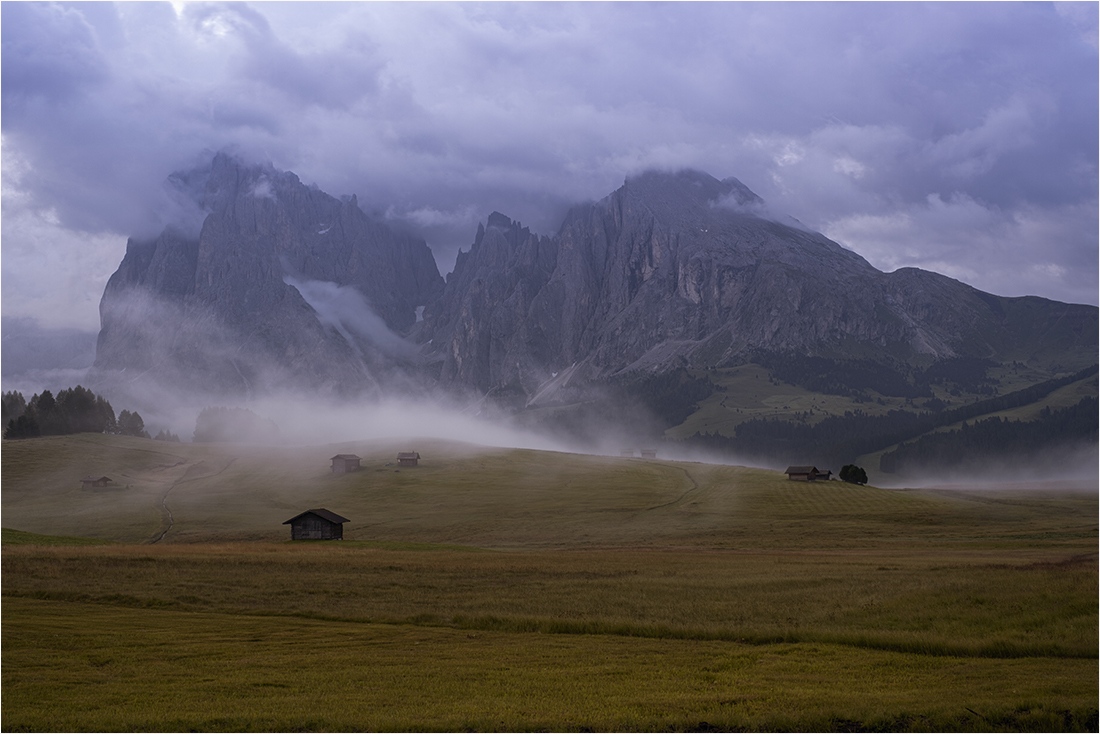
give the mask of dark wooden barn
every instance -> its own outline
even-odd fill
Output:
[[[308,510],[282,523],[291,525],[292,540],[337,540],[342,539],[342,524],[351,521],[324,508]]]
[[[399,466],[413,467],[418,466],[418,462],[421,458],[418,452],[400,452],[397,456]]]
[[[335,473],[345,473],[360,470],[361,457],[353,454],[337,454],[331,458],[331,471]]]
[[[790,480],[799,481],[826,481],[830,479],[831,475],[831,470],[820,471],[814,466],[789,466],[785,472]]]
[[[112,483],[112,480],[108,476],[94,477],[89,476],[81,479],[82,488],[103,487]]]

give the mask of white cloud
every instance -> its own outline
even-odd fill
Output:
[[[1096,246],[1089,247],[1089,223],[1095,228],[1100,213],[1096,203],[1056,208],[1030,207],[1009,213],[981,204],[965,195],[948,196],[930,195],[925,202],[881,214],[857,214],[839,218],[824,228],[824,234],[863,255],[874,266],[889,273],[901,267],[917,267],[949,275],[988,292],[1008,296],[1059,294],[1062,300],[1079,303],[1096,303],[1096,274],[1100,263]]]
[[[265,177],[262,177],[255,182],[249,191],[249,195],[254,198],[260,198],[275,199],[275,195],[270,180]]]

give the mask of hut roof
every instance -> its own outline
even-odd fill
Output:
[[[90,476],[86,476],[79,481],[84,482],[99,482],[101,481],[110,482],[112,481],[109,477],[105,476],[95,477]]]
[[[352,454],[338,454],[334,456],[329,460],[342,459],[346,460],[349,459],[353,459],[358,460],[362,457]]]
[[[286,521],[282,524],[290,524],[302,517],[308,514],[312,514],[334,523],[338,523],[350,522],[350,520],[325,509],[322,508],[318,509],[313,509],[305,511]]]
[[[816,467],[812,466],[789,466],[785,472],[789,475],[792,474],[804,474],[817,473]]]
[[[397,456],[398,459],[419,459],[421,458],[418,452],[400,452]]]

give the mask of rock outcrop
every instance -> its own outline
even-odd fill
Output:
[[[444,285],[426,242],[396,233],[362,213],[354,197],[342,201],[301,183],[294,174],[246,164],[219,153],[208,169],[175,175],[174,184],[190,193],[205,217],[196,236],[171,227],[151,241],[129,240],[125,257],[107,285],[101,303],[101,324],[95,367],[100,373],[119,372],[210,392],[243,393],[289,385],[349,392],[377,389],[380,373],[412,356],[408,345],[398,336],[415,324],[417,309],[437,298]]]
[[[736,365],[761,352],[928,361],[957,356],[1028,360],[1043,351],[1041,341],[1062,340],[1070,362],[1092,363],[1096,354],[1097,309],[1032,298],[1004,298],[986,294],[950,278],[910,268],[887,274],[822,235],[808,231],[795,221],[770,218],[761,200],[736,179],[719,180],[700,172],[648,173],[632,178],[604,200],[572,209],[554,238],[536,236],[497,212],[479,229],[471,251],[460,255],[441,298],[426,310],[424,334],[443,383],[468,385],[483,392],[508,387],[532,398],[554,380],[596,380],[630,371],[660,371],[680,365],[700,367]]]
[[[95,369],[124,380],[148,379],[206,393],[247,394],[281,387],[349,393],[376,392],[388,383],[423,389],[426,384],[516,396],[520,405],[549,400],[564,388],[631,374],[659,373],[676,367],[717,367],[737,365],[765,353],[925,364],[956,356],[1029,362],[1072,370],[1094,363],[1097,349],[1097,309],[1039,299],[994,297],[946,277],[911,268],[883,274],[858,255],[789,219],[772,217],[759,197],[735,179],[720,180],[695,171],[641,174],[601,201],[573,207],[554,236],[538,236],[501,213],[492,213],[444,283],[426,242],[396,233],[360,210],[354,197],[342,201],[301,183],[295,175],[217,155],[209,168],[172,177],[201,213],[201,231],[169,228],[152,240],[133,239],[104,292]]]

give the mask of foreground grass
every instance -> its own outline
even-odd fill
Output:
[[[143,731],[184,730],[229,731],[703,730],[900,731],[1088,730],[1096,728],[1096,661],[1035,658],[1011,660],[935,657],[812,644],[743,645],[710,641],[636,639],[608,636],[523,634],[155,610],[120,609],[86,604],[7,600],[4,606],[3,727],[4,731],[79,730]]]
[[[1048,656],[1095,658],[1097,653],[1097,567],[1095,554],[1038,561],[1002,553],[926,553],[915,556],[901,552],[749,553],[666,549],[487,553],[462,550],[383,550],[353,543],[303,544],[282,543],[96,547],[8,546],[3,554],[3,596],[165,609],[312,617],[321,619],[444,625],[483,630],[549,632],[765,642],[815,642],[940,655],[1009,657]]]

